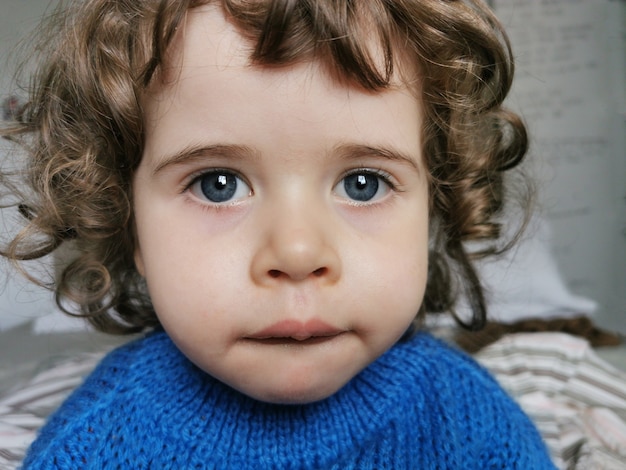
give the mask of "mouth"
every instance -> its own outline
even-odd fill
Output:
[[[289,337],[271,337],[258,339],[252,338],[246,338],[246,340],[255,342],[259,344],[266,345],[300,346],[306,346],[324,343],[332,340],[339,335],[334,335],[332,336],[312,336],[308,338],[300,339]]]
[[[332,326],[320,320],[310,320],[306,322],[302,322],[295,320],[283,320],[248,336],[245,339],[267,344],[293,344],[304,345],[321,343],[327,341],[345,333],[345,331]]]

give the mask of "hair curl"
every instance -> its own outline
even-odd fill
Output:
[[[512,83],[513,63],[509,42],[499,22],[481,0],[94,0],[83,0],[49,16],[39,51],[40,65],[22,123],[3,130],[2,135],[20,141],[28,150],[27,178],[30,189],[20,211],[28,217],[24,229],[12,239],[2,254],[16,261],[43,257],[70,240],[77,256],[64,269],[56,285],[57,303],[70,314],[68,299],[100,330],[119,333],[137,331],[159,324],[133,260],[135,244],[131,194],[131,179],[141,159],[143,144],[142,98],[151,82],[155,80],[177,29],[183,27],[186,11],[201,3],[218,3],[254,46],[252,61],[275,67],[312,59],[324,61],[338,76],[367,90],[376,91],[388,88],[397,63],[413,59],[420,74],[420,90],[425,119],[422,131],[423,153],[430,176],[432,239],[429,278],[423,308],[428,311],[452,310],[459,285],[465,292],[475,314],[466,327],[483,325],[486,313],[483,291],[471,259],[497,251],[493,248],[470,254],[464,242],[499,239],[500,225],[494,220],[504,205],[504,171],[517,166],[528,148],[525,128],[519,118],[501,107]],[[384,59],[372,57],[372,40]]]

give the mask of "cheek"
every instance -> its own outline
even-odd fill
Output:
[[[214,305],[222,297],[219,293],[234,293],[245,274],[241,257],[241,250],[231,249],[230,244],[222,242],[209,243],[205,241],[201,243],[186,238],[177,243],[170,244],[166,242],[154,245],[149,257],[146,261],[146,279],[152,297],[162,303],[172,300],[185,304],[192,304],[201,309],[203,305]]]
[[[240,285],[223,266],[213,266],[206,261],[206,257],[187,257],[181,257],[174,263],[160,263],[161,268],[155,264],[148,269],[147,284],[155,312],[161,324],[181,350],[191,358],[198,356],[198,351],[204,351],[204,354],[213,354],[223,343],[224,339],[232,337],[235,333],[232,312],[237,294],[234,287]]]
[[[428,258],[427,248],[422,248],[422,246],[414,242],[412,246],[407,245],[405,250],[395,252],[395,257],[389,257],[387,262],[384,263],[384,268],[387,281],[384,287],[389,293],[387,296],[392,299],[392,303],[402,310],[408,310],[412,314],[416,314],[423,300],[427,280]]]
[[[384,234],[379,233],[376,242],[365,243],[353,251],[353,263],[357,285],[366,286],[376,292],[373,297],[385,302],[387,306],[385,310],[389,311],[393,309],[397,310],[394,314],[411,316],[416,314],[422,302],[427,279],[428,259],[428,233],[427,222],[406,219],[401,223],[388,224]]]
[[[393,254],[395,261],[395,285],[389,287],[395,291],[399,298],[419,309],[422,302],[427,280],[428,260],[428,226],[427,217],[405,222],[404,226],[397,231],[393,241],[394,247]]]

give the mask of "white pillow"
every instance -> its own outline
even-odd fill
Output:
[[[517,245],[500,257],[491,257],[477,262],[479,274],[484,286],[488,308],[488,316],[490,320],[509,323],[528,318],[540,318],[571,317],[579,315],[591,315],[597,308],[597,303],[590,299],[576,295],[570,291],[562,277],[555,259],[551,251],[551,231],[546,221],[538,215],[534,215],[528,227]],[[460,318],[469,318],[470,311],[466,301],[460,300],[458,310]]]

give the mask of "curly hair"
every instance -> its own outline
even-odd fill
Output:
[[[20,209],[26,217],[26,224],[1,254],[15,261],[44,257],[66,242],[73,244],[76,255],[64,268],[55,286],[58,305],[69,313],[86,316],[98,330],[117,333],[132,332],[159,325],[142,280],[134,265],[135,242],[130,182],[142,156],[143,143],[142,97],[159,72],[176,31],[184,25],[186,11],[202,3],[218,3],[254,46],[251,61],[268,66],[288,65],[301,60],[322,60],[343,79],[372,92],[389,88],[395,67],[404,60],[413,60],[421,78],[420,93],[425,119],[422,131],[423,153],[430,178],[432,235],[428,283],[422,311],[452,311],[459,289],[465,292],[474,313],[466,327],[477,327],[485,322],[486,310],[483,290],[471,260],[497,251],[495,246],[471,254],[466,247],[467,241],[499,240],[500,227],[496,219],[504,204],[504,172],[519,164],[527,150],[527,133],[519,117],[501,107],[510,87],[514,70],[510,44],[500,24],[482,0],[204,0],[84,0],[49,16],[39,50],[40,65],[22,123],[3,130],[2,134],[25,145],[28,156],[26,179],[30,189]],[[372,57],[372,40],[384,59]]]

